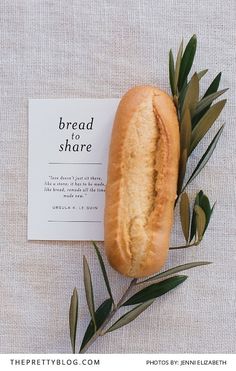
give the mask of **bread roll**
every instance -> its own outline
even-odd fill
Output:
[[[110,263],[117,271],[127,276],[136,278],[151,275],[158,271],[164,265],[168,252],[170,235],[173,219],[173,210],[176,197],[179,155],[179,127],[176,110],[172,100],[166,93],[152,86],[142,86],[133,88],[126,93],[121,100],[117,111],[113,128],[109,155],[108,176],[106,188],[104,226],[105,224],[105,247],[107,256]]]

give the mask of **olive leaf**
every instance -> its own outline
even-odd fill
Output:
[[[89,267],[87,260],[85,256],[83,256],[83,266],[84,278],[84,282],[86,297],[87,303],[89,310],[94,326],[95,332],[97,328],[96,324],[95,313],[94,299],[92,282],[91,275]]]
[[[199,81],[197,73],[195,73],[192,77],[187,87],[186,93],[184,99],[182,107],[182,115],[185,111],[187,107],[190,111],[191,115],[192,116],[199,99]]]
[[[111,311],[113,302],[111,298],[109,298],[102,303],[96,311],[95,314],[95,316],[97,327],[98,330],[104,322]],[[94,334],[95,333],[94,329],[94,325],[92,320],[91,319],[87,328],[83,338],[80,350],[81,351]]]
[[[217,92],[220,82],[221,78],[221,73],[219,73],[214,79],[206,91],[202,98],[202,100],[209,96],[210,95],[215,93],[216,92]],[[194,127],[199,120],[203,117],[210,107],[211,105],[210,103],[208,106],[195,116],[192,123]]]
[[[185,82],[187,81],[188,75],[191,69],[196,51],[197,41],[196,35],[193,35],[189,41],[185,49],[183,56],[181,60],[179,75],[178,83],[178,87],[179,91],[181,91],[183,87]]]
[[[197,73],[197,74],[199,81],[203,78],[208,71],[208,69],[204,69],[206,70],[203,70]]]
[[[202,208],[198,205],[197,204],[194,208],[196,213],[196,226],[197,230],[198,242],[200,242],[201,241],[205,230],[206,222],[206,216]]]
[[[181,224],[183,232],[186,241],[187,243],[189,238],[190,220],[190,205],[188,196],[186,192],[182,194],[180,202],[180,214]]]
[[[224,125],[218,130],[218,131],[212,140],[210,144],[198,163],[194,170],[192,174],[186,183],[184,187],[185,188],[193,181],[202,170],[205,166],[211,157],[214,151],[220,137],[223,131]]]
[[[184,149],[184,150],[180,156],[179,167],[178,181],[177,188],[177,195],[179,196],[181,194],[184,180],[186,171],[188,158],[187,149]]]
[[[169,55],[169,78],[172,94],[175,95],[175,78],[174,61],[173,54],[172,50],[170,50]]]
[[[179,165],[178,184],[178,188],[177,193],[180,194],[182,187],[185,175],[188,157],[189,151],[190,151],[191,139],[191,119],[190,112],[188,108],[187,107],[182,118],[180,129],[180,158]]]
[[[187,154],[189,153],[191,142],[191,118],[190,111],[187,107],[186,109],[183,116],[183,117],[181,121],[180,134],[180,146],[182,150],[187,149]]]
[[[205,265],[212,264],[212,262],[208,262],[200,261],[198,262],[193,262],[180,265],[169,269],[156,275],[144,280],[137,283],[137,285],[145,283],[150,282],[164,278],[176,273],[190,269],[194,268],[195,267]]]
[[[139,305],[118,319],[105,333],[111,332],[120,328],[128,324],[134,320],[151,305],[154,301],[155,300],[148,300],[148,301]]]
[[[219,87],[220,82],[222,74],[221,71],[214,79],[206,91],[203,97],[203,98],[217,91]]]
[[[203,193],[200,198],[199,203],[199,205],[203,210],[205,214],[206,218],[206,223],[205,228],[203,234],[203,236],[207,228],[215,206],[215,203],[212,208],[210,205],[210,203],[208,197]]]
[[[206,97],[199,101],[194,112],[194,116],[193,119],[200,113],[212,104],[212,102],[226,92],[229,89],[224,89],[219,91],[218,91],[207,96]]]
[[[214,79],[206,91],[202,98],[202,100],[205,98],[218,91],[219,86],[222,74],[221,71]]]
[[[74,288],[73,293],[71,297],[69,312],[69,321],[70,337],[72,349],[73,353],[75,353],[76,337],[77,326],[78,312],[78,296],[76,288]]]
[[[226,101],[227,100],[221,100],[215,104],[211,107],[209,109],[206,113],[201,119],[195,127],[192,132],[191,144],[190,149],[190,153],[192,152],[205,135],[211,127],[220,114],[225,105]]]
[[[202,195],[203,195],[203,191],[202,190],[198,192],[195,198],[195,199],[193,207],[192,218],[191,222],[190,237],[189,241],[191,242],[195,235],[195,239],[196,237],[196,217],[195,206],[198,205],[199,205],[199,201]]]
[[[180,112],[182,112],[184,111],[183,106],[186,94],[189,87],[191,80],[190,81],[190,82],[186,83],[182,89],[179,95],[178,100],[179,104],[179,108]],[[198,81],[198,86],[202,77],[206,74],[208,70],[206,69],[207,70],[203,70],[198,73],[194,73],[197,75]],[[199,91],[199,87],[198,90]],[[199,92],[198,93],[199,96]]]
[[[158,297],[163,295],[169,291],[173,289],[179,285],[187,279],[187,276],[183,275],[178,275],[180,276],[175,276],[162,281],[158,283],[153,284],[139,291],[128,299],[122,306],[125,306],[139,304]]]
[[[183,108],[183,104],[187,90],[188,86],[187,82],[180,92],[178,98],[178,108],[181,114],[182,110],[183,112],[182,106]]]
[[[177,190],[177,191],[178,196],[181,192],[182,186],[183,184],[186,171],[187,161],[188,160],[187,149],[185,148],[181,154],[180,156],[179,167],[178,181]]]
[[[176,60],[175,69],[175,94],[177,91],[177,86],[179,77],[179,73],[180,67],[183,51],[183,39],[182,41],[179,48]]]
[[[94,247],[99,261],[103,276],[107,289],[108,292],[111,299],[114,305],[114,301],[110,285],[109,281],[105,267],[102,257],[98,248],[95,242],[93,240],[92,243]]]

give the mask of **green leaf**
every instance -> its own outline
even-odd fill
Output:
[[[196,262],[188,263],[178,266],[172,268],[158,274],[145,280],[138,283],[139,284],[141,284],[164,278],[176,273],[178,273],[182,271],[190,269],[195,267],[204,265],[211,264],[211,262],[207,262],[201,261],[200,262]]]
[[[177,194],[179,195],[181,193],[182,187],[184,181],[186,170],[187,162],[188,158],[187,149],[185,148],[181,154],[180,156],[179,167],[178,181],[177,190]]]
[[[176,60],[175,69],[175,92],[177,92],[177,87],[178,83],[179,75],[180,66],[182,57],[183,49],[183,39],[182,41],[179,48]]]
[[[186,47],[181,61],[179,74],[178,87],[179,91],[181,91],[185,82],[186,80],[187,82],[188,75],[191,69],[193,62],[196,50],[197,42],[196,35],[193,35],[189,41]]]
[[[188,86],[187,82],[186,82],[183,87],[180,93],[179,94],[178,105],[179,103],[179,111],[182,112],[182,108],[185,97],[187,90]]]
[[[188,108],[187,107],[182,118],[180,129],[180,152],[179,169],[178,180],[177,193],[180,194],[184,180],[186,169],[189,151],[190,151],[191,135],[191,119],[190,112]]]
[[[224,126],[224,124],[218,131],[211,142],[206,151],[201,158],[197,165],[192,174],[186,183],[185,186],[186,187],[193,181],[202,170],[205,166],[211,157],[213,153],[219,139],[222,133]]]
[[[94,326],[96,332],[96,328],[97,329],[95,317],[95,312],[94,299],[92,283],[91,275],[89,267],[87,260],[85,256],[83,256],[83,264],[84,278],[84,282],[86,297],[87,303]]]
[[[102,303],[96,311],[95,313],[95,317],[97,326],[97,329],[99,329],[106,319],[107,317],[110,313],[112,308],[112,304],[113,302],[111,298],[109,298]],[[80,350],[81,351],[94,334],[95,333],[94,329],[94,325],[92,320],[91,320],[87,328],[83,339],[82,342]]]
[[[225,105],[226,101],[227,100],[221,100],[215,104],[211,107],[209,109],[206,113],[201,119],[195,127],[192,132],[191,144],[190,149],[190,153],[195,149],[198,144],[202,139],[211,127],[216,120],[220,114]]]
[[[210,219],[212,215],[215,203],[211,209],[210,203],[208,198],[204,193],[199,200],[199,205],[203,210],[205,214],[206,218],[206,223],[205,228],[203,234],[203,236],[207,228],[210,221]]]
[[[208,88],[203,97],[204,98],[209,95],[217,91],[220,83],[222,73],[220,72],[214,79]]]
[[[183,109],[182,109],[186,93],[190,82],[188,84],[186,81],[179,95],[179,100],[178,98],[179,105],[179,109],[182,113]],[[201,78],[206,74],[208,70],[204,70],[197,73],[198,80],[200,81]]]
[[[194,117],[198,116],[198,114],[202,112],[205,108],[210,107],[213,101],[226,92],[229,89],[224,89],[222,90],[221,90],[211,94],[199,101],[197,105],[194,113]]]
[[[69,313],[69,320],[70,336],[71,344],[73,353],[75,353],[76,335],[77,328],[78,310],[78,296],[76,288],[74,288],[73,293],[71,297]]]
[[[105,267],[102,257],[98,248],[95,242],[93,240],[92,243],[94,247],[99,261],[103,276],[107,289],[107,290],[112,301],[114,303],[113,295],[112,294],[110,285],[109,281]]]
[[[196,223],[197,231],[198,241],[201,241],[205,230],[206,222],[206,216],[202,208],[198,205],[197,204],[194,208],[196,213]]]
[[[193,208],[191,224],[190,237],[189,241],[191,242],[194,236],[196,237],[196,217],[195,206],[198,205],[199,205],[199,201],[203,194],[203,192],[201,191],[196,195]]]
[[[208,69],[204,69],[206,70],[203,70],[197,73],[197,74],[199,81],[203,78],[208,71]]]
[[[201,189],[198,194],[199,199],[199,203],[201,199],[204,194],[204,193]]]
[[[170,50],[169,55],[169,80],[172,93],[173,97],[175,94],[175,75],[174,64],[174,60],[172,50]]]
[[[199,80],[197,74],[195,73],[192,77],[187,87],[187,88],[183,104],[182,109],[182,115],[185,111],[187,107],[190,111],[191,115],[192,116],[196,106],[199,99]]]
[[[179,285],[187,279],[187,276],[181,275],[179,276],[175,276],[162,281],[158,283],[153,284],[141,290],[128,299],[123,305],[124,306],[133,305],[145,302],[148,300],[154,299],[163,295],[169,291],[173,289]]]
[[[202,100],[209,96],[210,95],[216,92],[217,92],[219,85],[221,77],[221,73],[219,73],[212,82],[205,93],[202,99]],[[194,127],[199,120],[203,117],[210,107],[210,105],[209,105],[195,116],[192,123]]]
[[[116,330],[128,324],[134,320],[143,312],[152,304],[154,300],[150,300],[146,302],[139,305],[121,317],[104,333],[107,333]]]
[[[191,141],[191,117],[190,112],[188,108],[186,108],[186,109],[183,116],[181,121],[180,132],[180,147],[182,152],[185,149],[187,149],[187,154],[189,153]]]
[[[180,214],[181,224],[183,232],[186,242],[188,242],[189,235],[190,221],[190,205],[188,196],[186,192],[182,194],[180,202]]]

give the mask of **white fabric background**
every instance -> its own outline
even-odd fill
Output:
[[[26,237],[27,213],[27,98],[112,97],[119,97],[130,87],[136,84],[156,84],[168,90],[168,52],[171,46],[175,51],[183,36],[187,41],[194,32],[198,37],[198,48],[195,67],[198,71],[208,66],[210,70],[204,81],[204,88],[219,71],[223,71],[222,87],[229,87],[228,104],[218,123],[226,122],[226,127],[214,156],[190,190],[191,195],[202,188],[217,205],[212,221],[203,243],[199,248],[186,251],[171,252],[166,267],[196,260],[213,260],[213,265],[188,271],[189,279],[182,285],[156,302],[143,316],[132,324],[102,338],[91,348],[91,352],[104,353],[197,353],[235,353],[235,262],[236,219],[235,210],[235,175],[236,116],[235,112],[236,38],[235,0],[136,0],[103,1],[63,0],[0,0],[1,29],[0,34],[0,53],[1,178],[0,286],[0,352],[27,353],[62,353],[71,351],[68,328],[68,307],[72,290],[75,285],[79,292],[79,319],[78,340],[80,341],[89,317],[85,302],[82,277],[82,255],[86,254],[92,269],[95,287],[97,306],[107,297],[97,261],[89,243],[73,242],[28,242]],[[130,281],[108,269],[114,291],[117,298]],[[176,228],[172,239],[183,242],[180,230]]]

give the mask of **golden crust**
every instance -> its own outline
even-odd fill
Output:
[[[143,277],[157,272],[164,264],[168,253],[169,243],[169,238],[173,220],[173,210],[176,194],[179,154],[179,129],[176,111],[172,100],[167,94],[156,88],[149,86],[134,87],[126,93],[120,103],[117,111],[113,128],[109,155],[108,176],[106,189],[105,212],[104,222],[105,228],[105,247],[107,256],[110,263],[116,270],[125,275],[132,277]]]

